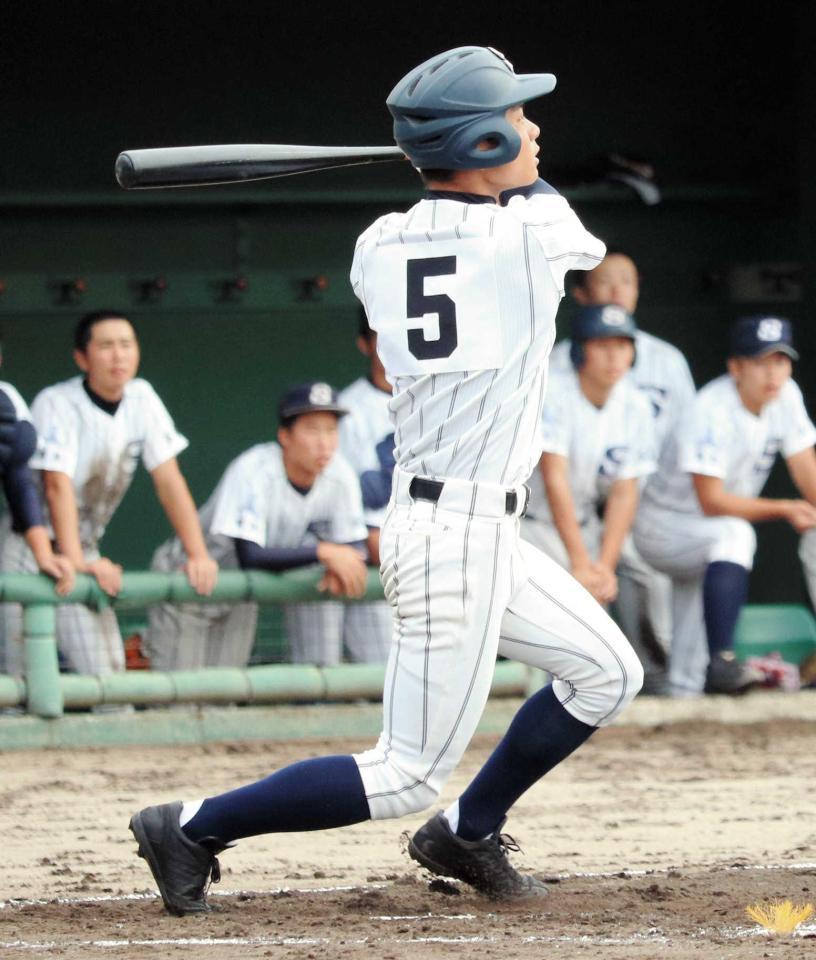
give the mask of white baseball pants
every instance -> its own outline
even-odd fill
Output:
[[[756,549],[756,535],[750,523],[739,518],[727,516],[711,517],[659,509],[644,503],[636,516],[634,531],[635,546],[647,563],[670,577],[672,582],[672,616],[673,632],[669,661],[669,679],[673,693],[678,696],[692,696],[703,692],[709,657],[703,612],[703,582],[707,566],[716,560],[737,563],[750,571]]]
[[[507,515],[504,488],[492,484],[447,480],[437,503],[410,497],[411,475],[396,470],[390,508],[381,535],[381,574],[386,596],[393,609],[396,627],[386,673],[383,729],[376,748],[356,756],[373,819],[395,818],[431,806],[471,740],[488,696],[497,653],[552,673],[554,690],[563,707],[584,723],[599,726],[609,723],[635,697],[642,683],[642,667],[623,634],[593,598],[560,566],[519,537],[519,513],[525,501],[524,488],[518,489],[516,513]]]

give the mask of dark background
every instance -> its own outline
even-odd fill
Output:
[[[564,189],[587,226],[612,246],[631,253],[644,274],[639,323],[685,350],[699,385],[722,370],[726,325],[734,317],[760,309],[794,319],[804,359],[795,373],[813,409],[816,342],[812,328],[816,258],[813,121],[816,83],[809,58],[816,38],[816,4],[790,0],[759,6],[690,1],[680,5],[631,0],[544,0],[486,6],[444,3],[385,6],[368,3],[112,2],[6,5],[0,25],[0,278],[5,377],[30,400],[41,387],[73,374],[69,339],[77,317],[87,310],[112,305],[133,317],[143,345],[142,373],[157,389],[192,445],[180,460],[198,502],[206,498],[231,457],[274,432],[274,401],[285,384],[319,376],[342,386],[364,369],[353,343],[357,311],[347,278],[355,237],[377,215],[417,199],[419,183],[408,164],[335,171],[239,187],[124,194],[113,182],[113,159],[124,148],[226,142],[389,144],[391,124],[383,103],[392,85],[415,63],[450,46],[474,43],[502,48],[519,72],[552,71],[560,80],[554,94],[529,106],[542,130],[542,171]],[[140,568],[169,529],[144,474],[139,476],[105,538],[109,556]],[[805,596],[792,533],[780,524],[763,528],[752,599],[801,600]],[[659,206],[647,207],[628,191],[578,176],[579,170],[615,152],[653,162],[664,196]],[[766,277],[757,294],[731,282],[735,269]],[[162,276],[168,287],[157,301],[142,300],[140,283]],[[222,283],[239,275],[248,278],[247,293],[225,299]],[[302,282],[319,275],[329,280],[325,292],[304,299]],[[790,492],[783,469],[775,471],[769,490],[779,496]],[[81,279],[88,289],[79,297],[64,294],[63,285]],[[558,320],[562,330],[572,313],[568,298]]]

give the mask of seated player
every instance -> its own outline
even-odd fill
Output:
[[[321,563],[325,569],[324,585],[332,594],[356,597],[364,592],[367,574],[364,556],[366,534],[358,482],[350,466],[338,454],[338,421],[346,412],[329,385],[317,382],[294,386],[280,398],[278,442],[255,445],[230,463],[212,495],[199,513],[208,549],[224,569],[258,569],[276,572]],[[189,669],[208,666],[246,666],[255,641],[258,608],[256,603],[204,604],[163,604],[152,608],[146,646],[154,669]],[[284,606],[291,658],[296,663],[336,664],[341,660],[342,631],[337,629],[327,637],[320,632],[321,615],[302,614],[297,603]],[[183,549],[178,540],[169,540],[154,555],[153,569],[165,571],[177,570],[183,561]]]
[[[671,581],[647,564],[636,550],[632,538],[628,538],[624,545],[618,569],[619,598],[616,604],[616,616],[637,653],[645,669],[644,691],[666,692],[665,664],[671,641]],[[673,345],[639,327],[635,337],[636,355],[630,377],[648,399],[654,419],[658,454],[683,412],[692,402],[696,390],[685,356]],[[572,297],[581,306],[615,303],[635,316],[640,298],[640,272],[631,257],[619,250],[608,250],[603,260],[593,271],[577,271],[573,274]],[[563,340],[553,348],[552,371],[569,370],[570,340]]]
[[[647,399],[627,377],[634,358],[636,327],[633,317],[617,305],[583,307],[572,321],[571,371],[551,376],[542,421],[543,453],[538,469],[530,479],[531,496],[526,518],[522,522],[522,536],[536,545],[565,568],[603,604],[614,602],[618,595],[616,570],[624,541],[629,535],[639,496],[638,481],[656,469],[652,416]]]
[[[734,628],[745,600],[757,542],[752,523],[784,519],[801,534],[816,527],[816,431],[807,414],[800,389],[791,378],[793,360],[799,359],[792,345],[791,322],[774,316],[742,318],[731,327],[728,372],[700,389],[689,413],[663,450],[658,470],[647,484],[634,528],[637,548],[648,562],[672,578],[674,628],[669,673],[672,692],[679,697],[702,693],[737,693],[751,686],[756,677],[733,657]],[[790,474],[803,499],[770,499],[759,496],[779,452],[785,458]]]
[[[39,446],[30,463],[39,472],[53,540],[78,571],[93,575],[104,592],[114,597],[121,589],[122,567],[100,553],[100,543],[108,523],[128,489],[140,459],[151,474],[156,496],[185,547],[184,571],[196,591],[205,596],[214,589],[218,567],[206,551],[192,498],[176,457],[188,445],[187,440],[178,433],[165,406],[147,381],[136,377],[140,359],[139,345],[132,323],[118,311],[99,311],[84,316],[75,327],[73,358],[82,375],[43,389],[32,403],[32,417],[39,436]],[[96,610],[80,604],[62,604],[57,611],[57,644],[69,668],[79,673],[96,675],[125,670],[125,658],[121,634],[113,607]],[[12,674],[22,670],[22,613],[18,603],[4,605],[7,669]],[[11,534],[5,546],[2,560],[6,571],[29,572],[37,568],[24,538]]]
[[[73,589],[75,577],[74,565],[65,557],[54,552],[44,521],[39,493],[34,483],[28,463],[36,448],[37,438],[28,407],[16,389],[9,383],[0,381],[0,475],[8,507],[4,533],[11,531],[22,536],[33,557],[38,569],[56,580],[56,592],[63,597]],[[4,568],[0,553],[0,570]]]

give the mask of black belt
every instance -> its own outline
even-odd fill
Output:
[[[444,487],[444,481],[433,480],[415,475],[411,480],[409,487],[409,492],[412,498],[424,500],[437,503],[441,495]],[[508,489],[505,493],[505,510],[507,514],[515,514],[518,503],[517,491]],[[529,487],[527,491],[526,501],[529,501]],[[523,516],[526,510],[527,502],[521,514]]]

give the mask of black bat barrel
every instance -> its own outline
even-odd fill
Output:
[[[402,159],[404,155],[398,147],[347,147],[252,144],[178,147],[132,150],[121,153],[116,161],[115,172],[118,183],[125,189],[149,189],[236,183],[259,180],[330,168]]]

